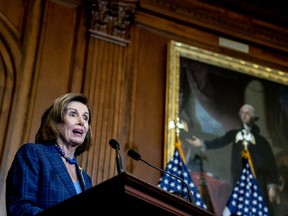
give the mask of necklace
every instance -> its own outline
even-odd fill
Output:
[[[64,158],[65,158],[66,161],[70,164],[76,164],[77,163],[76,158],[75,156],[73,159],[72,159],[66,156],[64,152],[60,147],[58,144],[56,144],[54,145],[60,155]]]

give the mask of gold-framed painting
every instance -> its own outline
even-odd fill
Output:
[[[168,162],[173,154],[176,135],[180,137],[187,167],[193,173],[203,172],[208,176],[228,186],[226,197],[222,195],[222,203],[217,211],[221,211],[225,204],[233,186],[231,172],[231,161],[237,160],[232,154],[232,145],[228,144],[222,147],[206,149],[204,154],[203,149],[190,145],[189,140],[194,136],[198,137],[202,142],[216,139],[223,136],[230,131],[240,127],[239,110],[244,103],[254,106],[257,115],[255,119],[262,136],[267,140],[279,172],[279,181],[277,185],[283,199],[287,202],[287,195],[283,197],[283,191],[288,189],[288,170],[288,71],[284,71],[207,50],[175,41],[170,41],[168,46],[166,102],[165,131],[164,140],[165,144],[164,155],[164,165]],[[286,211],[283,202],[272,205],[280,211]],[[286,187],[281,189],[281,185],[286,182]],[[272,164],[269,158],[266,158],[268,164]]]

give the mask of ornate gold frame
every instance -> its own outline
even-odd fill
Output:
[[[288,72],[286,72],[250,62],[206,50],[175,41],[170,41],[168,45],[167,77],[166,98],[165,132],[164,141],[165,142],[164,149],[164,163],[165,165],[172,156],[174,151],[175,131],[175,126],[172,130],[169,126],[169,123],[177,121],[178,116],[179,94],[179,86],[180,64],[180,57],[184,57],[201,62],[232,70],[241,73],[250,75],[271,81],[286,85],[288,85]]]

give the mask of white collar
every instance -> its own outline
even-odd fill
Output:
[[[245,129],[243,129],[239,131],[236,135],[235,139],[235,143],[239,143],[237,142],[242,141],[242,145],[244,145],[244,148],[247,149],[247,148],[250,143],[254,145],[256,144],[255,138],[253,134],[252,134],[249,129],[249,131]],[[245,128],[245,125],[244,126]]]

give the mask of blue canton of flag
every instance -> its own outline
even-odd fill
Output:
[[[269,214],[264,200],[259,189],[258,183],[256,181],[252,172],[249,164],[247,158],[242,158],[243,162],[243,167],[241,175],[235,187],[232,192],[225,208],[223,212],[223,216],[237,215],[240,216],[268,216]]]
[[[176,147],[175,149],[174,154],[168,163],[165,171],[178,177],[184,180],[185,182],[190,188],[193,198],[193,202],[198,206],[206,210],[207,210],[206,204],[203,201],[197,188],[193,182],[190,174],[180,155]],[[165,173],[164,173],[160,179],[157,185],[159,187],[166,191],[176,194],[180,195],[185,198],[188,199],[189,193],[186,186],[179,180],[176,178]]]

